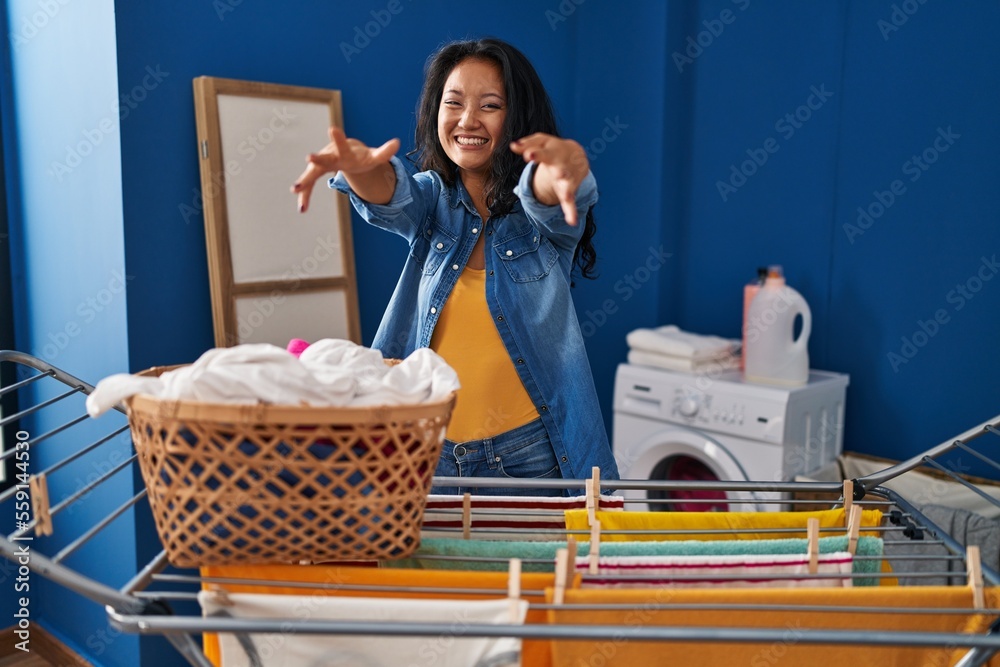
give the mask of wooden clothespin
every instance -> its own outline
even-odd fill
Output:
[[[589,574],[598,574],[599,570],[600,543],[601,539],[601,525],[599,521],[594,521],[591,526],[588,562],[588,570]]]
[[[214,585],[209,588],[209,593],[213,596],[214,600],[218,605],[228,607],[236,606],[235,604],[229,596],[227,589]]]
[[[853,506],[853,490],[854,485],[852,480],[844,480],[843,485],[843,501],[845,513],[845,527],[849,527],[850,523],[849,524],[851,510]]]
[[[585,480],[585,498],[588,521],[588,525],[593,525],[596,521],[596,510],[594,502],[592,490],[593,486],[593,480],[589,478]]]
[[[555,583],[553,600],[554,604],[560,605],[564,604],[566,587],[568,578],[567,571],[569,559],[568,558],[568,549],[558,549],[556,553],[555,578]]]
[[[857,546],[860,530],[862,507],[857,505],[852,505],[848,519],[848,551],[852,556],[856,555]]]
[[[520,622],[521,584],[521,559],[517,558],[512,558],[509,563],[508,592],[508,597],[510,604],[510,622],[515,624]]]
[[[807,552],[809,560],[808,568],[809,574],[814,574],[818,573],[819,556],[819,535],[820,523],[818,518],[809,518],[807,522],[807,529],[808,539]]]
[[[35,536],[44,536],[51,535],[53,531],[46,475],[43,473],[29,477],[29,488],[31,495],[32,509],[35,522],[34,531]]]
[[[463,539],[468,540],[471,536],[471,494],[466,492],[463,496],[462,517],[462,525]]]
[[[570,537],[567,541],[567,572],[570,577],[574,575],[576,570],[576,563],[578,551],[578,543],[574,538]]]
[[[973,605],[975,609],[985,609],[984,583],[982,573],[980,547],[975,545],[966,547],[966,560],[968,583],[972,593]]]
[[[600,468],[597,466],[592,467],[591,486],[592,505],[596,513],[600,508],[601,483],[600,472]]]

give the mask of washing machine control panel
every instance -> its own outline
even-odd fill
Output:
[[[744,424],[747,410],[745,402],[727,397],[718,399],[712,394],[695,392],[685,389],[677,388],[675,394],[673,402],[672,416],[687,420],[693,420],[703,425],[715,425],[726,424],[738,426]]]

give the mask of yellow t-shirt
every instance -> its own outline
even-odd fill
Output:
[[[457,372],[461,385],[447,433],[447,439],[457,442],[487,438],[526,424],[536,419],[539,415],[520,379],[493,321],[486,300],[486,270],[465,267],[442,311],[431,340],[431,348],[445,359]]]

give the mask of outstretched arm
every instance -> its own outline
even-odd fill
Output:
[[[331,127],[329,131],[330,143],[320,151],[307,156],[308,166],[291,188],[291,192],[298,195],[298,202],[300,213],[307,210],[315,182],[326,173],[341,171],[355,193],[362,199],[375,204],[386,204],[391,200],[396,184],[396,175],[389,161],[399,148],[399,139],[392,139],[377,148],[370,148],[357,139],[348,139],[340,128]]]
[[[544,133],[535,133],[511,143],[511,151],[523,156],[526,162],[535,161],[537,165],[532,186],[535,198],[541,203],[549,206],[560,205],[564,213],[564,218],[569,225],[579,224],[575,199],[578,188],[589,171],[589,162],[582,146],[574,140],[563,139]]]

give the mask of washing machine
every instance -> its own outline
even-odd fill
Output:
[[[698,375],[627,364],[618,365],[615,382],[612,444],[622,479],[698,481],[788,481],[828,464],[842,452],[843,440],[844,406],[848,375],[811,370],[808,383],[798,388],[747,383],[740,370]],[[647,502],[650,511],[761,511],[785,509],[780,501],[788,498],[779,493],[708,490],[676,491],[625,491],[626,498],[649,500],[673,499],[675,503]]]

